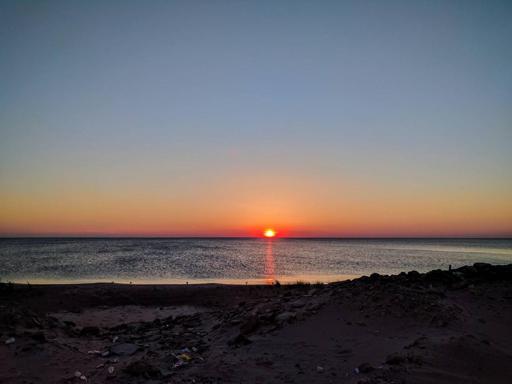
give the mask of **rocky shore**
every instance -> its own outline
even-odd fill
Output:
[[[422,274],[414,271],[391,276],[373,275],[354,280],[328,284],[302,284],[262,286],[196,285],[134,285],[100,284],[35,286],[0,283],[0,383],[508,383],[512,382],[512,265],[495,266],[480,263],[448,271],[437,270]]]

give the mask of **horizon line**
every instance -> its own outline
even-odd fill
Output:
[[[450,239],[497,239],[512,240],[512,235],[442,235],[420,236],[277,236],[273,238],[268,238],[261,236],[222,236],[200,235],[188,235],[184,236],[170,235],[84,235],[80,234],[72,235],[0,235],[0,239],[263,239],[267,240],[290,239],[337,239],[341,240],[364,239]]]

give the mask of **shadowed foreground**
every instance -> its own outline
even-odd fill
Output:
[[[424,274],[413,272],[392,276],[374,275],[351,281],[315,286],[303,284],[276,286],[169,285],[151,286],[105,284],[49,286],[0,285],[0,383],[267,383],[272,382],[341,383],[511,383],[512,377],[512,265],[498,266],[478,263],[452,271],[434,271]]]

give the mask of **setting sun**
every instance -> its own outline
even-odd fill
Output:
[[[271,238],[276,236],[276,232],[272,229],[266,229],[264,232],[264,237]]]

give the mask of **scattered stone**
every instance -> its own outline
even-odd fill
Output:
[[[115,375],[115,367],[113,366],[109,366],[107,370],[108,374],[108,375],[112,376]]]
[[[75,371],[74,376],[78,378],[80,378],[82,375],[83,374],[79,371]]]
[[[137,352],[140,349],[137,345],[129,343],[121,343],[119,344],[114,344],[114,345],[110,347],[110,352],[116,355],[132,355]]]
[[[318,366],[317,365],[316,370],[318,373],[323,373],[324,371],[324,367],[320,366]]]
[[[5,341],[6,346],[7,345],[9,345],[15,343],[15,341],[16,341],[14,337],[11,337],[9,338]]]

